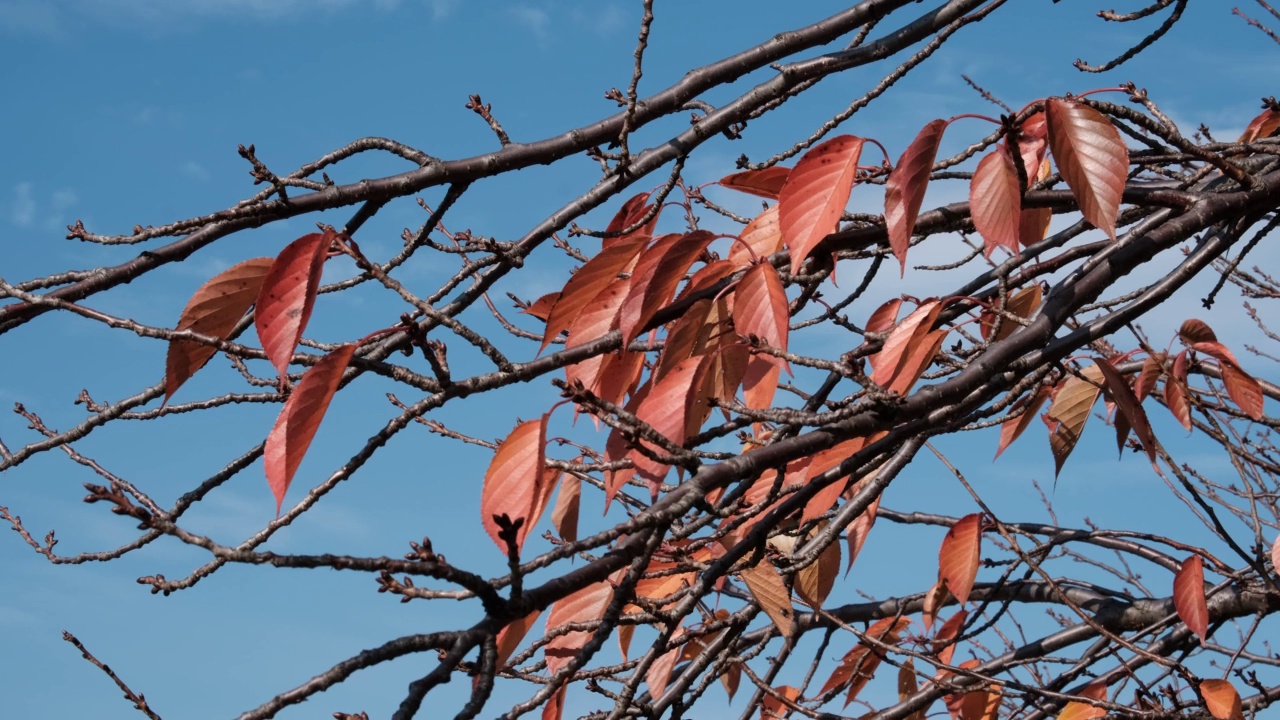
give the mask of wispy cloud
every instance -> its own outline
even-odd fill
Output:
[[[451,14],[457,5],[457,0],[427,0],[429,7],[431,8],[433,19],[438,21],[442,20]]]
[[[15,225],[23,227],[30,226],[35,218],[37,207],[32,191],[32,184],[28,182],[23,182],[14,186],[8,208],[8,220]]]
[[[184,176],[202,182],[208,181],[211,176],[209,171],[202,165],[194,161],[187,161],[181,167],[181,171]]]
[[[549,12],[544,9],[525,4],[518,4],[508,10],[510,17],[518,24],[522,26],[541,44],[549,43],[552,22]]]

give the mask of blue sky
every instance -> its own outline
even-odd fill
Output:
[[[76,218],[103,234],[217,211],[255,192],[235,145],[255,143],[261,159],[281,174],[361,135],[389,136],[441,157],[460,158],[495,149],[494,136],[463,104],[479,92],[517,142],[548,137],[614,112],[601,93],[628,82],[640,2],[573,0],[482,3],[438,0],[0,0],[0,75],[9,99],[0,130],[9,140],[0,175],[0,276],[9,281],[127,260],[141,248],[100,248],[61,239]],[[405,633],[465,626],[478,617],[471,605],[406,604],[375,594],[372,578],[351,574],[230,568],[168,599],[151,595],[132,579],[156,573],[181,578],[204,558],[169,542],[111,564],[52,567],[6,532],[0,538],[5,593],[0,600],[0,714],[9,717],[136,717],[107,680],[58,638],[63,628],[76,634],[169,718],[234,716],[359,650]],[[964,72],[1015,106],[1041,96],[1136,81],[1189,133],[1201,122],[1232,139],[1274,89],[1275,46],[1216,3],[1193,3],[1182,23],[1150,53],[1100,78],[1070,68],[1073,59],[1108,60],[1153,25],[1109,26],[1093,17],[1096,3],[1012,2],[990,21],[963,31],[931,61],[840,130],[879,139],[896,156],[925,121],[964,112],[995,113],[959,79]],[[502,561],[479,526],[478,490],[489,452],[409,429],[351,481],[270,544],[277,551],[400,554],[425,533],[454,562],[498,573]],[[72,402],[83,386],[98,400],[120,399],[160,379],[165,347],[70,317],[49,315],[3,338],[0,404],[21,402],[60,429],[84,416]],[[164,423],[132,423],[92,436],[79,448],[168,502],[266,435],[276,407],[239,406]],[[843,3],[659,3],[641,94],[665,87],[690,69],[833,13]],[[0,498],[39,535],[56,527],[63,553],[110,548],[134,536],[130,524],[79,500],[91,475],[60,456],[46,455],[0,477]],[[205,278],[244,258],[272,254],[318,220],[340,224],[346,217],[337,212],[231,238],[177,266],[97,298],[89,305],[159,325],[173,325],[184,301]],[[586,158],[503,177],[476,188],[446,221],[450,227],[511,240],[592,184],[598,170]],[[1132,522],[1132,509],[1161,487],[1140,462],[1114,463],[1109,435],[1096,427],[1069,464],[1055,497],[1064,524]],[[738,153],[761,159],[807,134],[880,78],[874,67],[839,76],[751,127],[744,142],[711,142],[687,167],[691,180],[705,183],[730,172]],[[1052,480],[1044,439],[1029,438],[992,466],[995,435],[952,444],[972,476],[1008,513],[1043,520],[1028,479]],[[881,523],[843,594],[850,600],[860,572],[874,594],[928,586],[940,535],[907,537]],[[319,478],[392,414],[379,380],[362,379],[338,399],[304,470]],[[280,717],[323,717],[336,710],[388,715],[408,682],[428,669],[429,656],[374,670]],[[193,528],[232,544],[270,520],[272,504],[259,470],[251,469],[189,516]],[[436,417],[464,431],[494,438],[555,400],[554,389],[541,385],[447,407]],[[320,340],[352,339],[395,320],[381,293],[320,300],[313,332]],[[923,456],[885,499],[892,507],[962,513],[973,509],[933,460]],[[1146,324],[1154,338],[1167,338],[1186,314],[1197,313],[1239,344],[1247,331],[1233,299],[1204,314],[1193,291]],[[364,250],[385,257],[424,215],[410,200],[390,207],[361,232]],[[568,267],[548,256],[501,288],[532,299],[563,282]],[[377,158],[350,163],[332,173],[339,183],[406,169],[404,164]],[[183,391],[189,399],[218,392],[235,374],[212,366]],[[33,439],[20,417],[0,414],[0,438],[13,448]],[[928,293],[935,280],[894,284],[886,275],[873,294]],[[963,122],[948,133],[957,148],[987,130]],[[404,276],[427,285],[448,271],[427,265]],[[962,187],[931,192],[933,205],[961,198]],[[854,193],[853,209],[875,210],[876,195]],[[457,681],[441,693],[451,707],[467,690]],[[530,358],[536,347],[507,342],[515,358]],[[755,201],[717,196],[746,210]],[[590,218],[602,225],[617,203]],[[920,560],[906,571],[900,552]],[[821,352],[822,335],[804,341]],[[330,278],[350,271],[335,263]]]

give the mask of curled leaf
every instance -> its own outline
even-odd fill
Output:
[[[947,122],[940,118],[926,124],[901,156],[886,182],[885,189],[885,215],[890,246],[905,272],[905,259],[939,147]]]

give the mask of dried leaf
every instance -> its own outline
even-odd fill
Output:
[[[847,526],[846,533],[848,548],[848,557],[846,569],[846,575],[851,569],[865,543],[870,531],[874,525],[880,501],[879,496],[870,503],[865,511],[857,517]]]
[[[978,514],[970,514],[961,518],[950,528],[941,545],[939,555],[940,576],[946,580],[948,590],[956,597],[958,603],[962,605],[966,602],[972,589],[981,558],[982,516]]]
[[[310,318],[319,287],[324,262],[335,235],[332,231],[304,235],[285,247],[273,262],[264,279],[255,303],[255,327],[266,355],[281,376],[285,376],[293,354]]]
[[[1238,692],[1229,681],[1221,679],[1207,679],[1200,682],[1199,690],[1204,699],[1206,708],[1216,720],[1243,720],[1242,705]]]
[[[789,319],[788,305],[784,287],[776,269],[767,263],[760,263],[747,270],[739,281],[735,289],[733,315],[736,332],[744,336],[756,336],[768,346],[786,352],[788,345]],[[767,355],[759,355],[769,361],[781,365],[790,372],[789,364],[783,359]]]
[[[681,646],[676,644],[652,662],[645,676],[645,681],[649,688],[651,697],[655,700],[660,699],[664,694],[672,672],[676,663],[679,659],[681,654]],[[678,643],[679,624],[672,634],[673,639]]]
[[[1140,402],[1153,391],[1159,378],[1164,371],[1165,354],[1160,352],[1146,356],[1135,387],[1135,396]]]
[[[792,634],[794,626],[794,613],[789,592],[781,576],[767,560],[763,560],[755,566],[743,569],[739,574],[753,596],[761,607],[772,620],[784,637],[788,637]]]
[[[820,694],[824,695],[850,682],[846,697],[845,707],[852,702],[873,676],[881,661],[882,656],[878,646],[873,647],[871,643],[863,641],[850,650],[844,657],[823,686]],[[877,643],[892,646],[899,642],[901,632],[909,626],[910,618],[894,618],[890,617],[879,620],[866,630],[865,636]]]
[[[760,261],[779,251],[782,247],[783,239],[778,212],[778,205],[774,205],[761,213],[747,224],[729,250],[728,259],[737,268],[743,268]]]
[[[485,475],[482,492],[481,511],[483,526],[503,555],[507,555],[507,543],[501,538],[498,517],[506,515],[510,522],[523,521],[516,534],[516,546],[518,552],[536,520],[534,516],[536,503],[543,492],[547,414],[538,419],[521,422],[499,445]],[[541,508],[536,508],[537,514],[541,515]]]
[[[1024,288],[1009,296],[1005,303],[1005,312],[1024,319],[1029,318],[1034,311],[1040,306],[1042,299],[1042,290],[1040,285],[1036,283]],[[994,339],[990,336],[992,329],[996,327],[996,318],[995,309],[999,306],[993,302],[989,310],[985,309],[980,317],[980,329],[983,339],[990,341],[1000,341],[1021,327],[1018,323],[1005,318],[1001,320]]]
[[[357,344],[346,344],[329,353],[307,371],[289,396],[266,441],[264,449],[264,461],[268,483],[277,502],[277,514],[279,514],[283,499],[341,381],[343,373],[357,348]]]
[[[759,170],[750,170],[733,174],[725,177],[718,181],[719,185],[746,193],[770,199],[777,199],[791,171],[789,167],[775,166]]]
[[[1050,430],[1050,445],[1055,461],[1055,477],[1074,448],[1090,415],[1091,410],[1101,392],[1101,370],[1094,364],[1082,371],[1083,378],[1073,375],[1066,378],[1061,384],[1045,418]]]
[[[572,473],[565,473],[561,481],[557,501],[552,513],[552,520],[557,532],[561,539],[567,542],[576,542],[578,538],[578,522],[580,506],[581,479]]]
[[[1280,113],[1269,107],[1260,114],[1251,120],[1245,131],[1240,137],[1238,142],[1249,142],[1270,137],[1280,126]]]
[[[833,541],[821,551],[816,561],[798,571],[795,576],[795,590],[800,599],[815,609],[821,608],[832,589],[840,568],[840,548],[837,541]],[[826,524],[822,523],[809,533],[809,539],[816,535]]]
[[[1217,336],[1207,323],[1195,318],[1190,318],[1183,322],[1178,331],[1179,338],[1188,346],[1198,343],[1205,342],[1217,342]]]
[[[885,189],[885,215],[890,245],[905,274],[905,259],[932,170],[942,136],[947,124],[945,120],[937,119],[926,124],[901,156],[886,182]]]
[[[226,339],[259,295],[261,287],[274,258],[254,258],[232,266],[204,283],[193,295],[182,312],[176,331],[190,331],[222,340]],[[185,340],[172,340],[169,345],[166,364],[164,404],[168,401],[181,385],[203,367],[217,351],[215,347]]]
[[[1151,463],[1156,465],[1156,439],[1144,409],[1124,378],[1109,362],[1104,360],[1096,363],[1105,380],[1109,397],[1115,402],[1116,406],[1136,434]],[[1127,429],[1123,435],[1117,435],[1121,451],[1128,434]]]
[[[799,689],[788,685],[772,688],[773,694],[766,694],[761,701],[761,720],[781,720],[789,716],[792,712],[791,707],[779,697],[794,703],[799,696]]]
[[[1001,144],[979,162],[971,181],[969,195],[970,210],[975,227],[984,240],[984,253],[988,258],[996,247],[1004,247],[1016,255],[1019,248],[1019,232],[1021,217],[1021,194],[1017,172],[1005,146]]]
[[[1208,625],[1208,612],[1204,584],[1203,562],[1198,555],[1193,555],[1183,562],[1174,579],[1173,596],[1175,608],[1179,617],[1191,631],[1201,638],[1202,642],[1207,641]]]
[[[1092,107],[1075,100],[1049,99],[1046,103],[1049,145],[1054,158],[1085,219],[1106,233],[1114,241],[1116,237],[1116,221],[1128,170],[1128,151],[1117,130],[1107,118]]]
[[[835,230],[848,202],[856,177],[857,166],[864,140],[855,136],[843,135],[828,140],[810,149],[798,162],[789,175],[779,194],[779,221],[784,241],[791,254],[791,272],[797,273],[813,249],[822,239]]]
[[[967,619],[967,610],[961,609],[941,625],[931,642],[931,652],[938,657],[939,662],[944,665],[949,665],[957,647],[955,640],[959,635]]]
[[[1038,386],[1035,390],[1017,401],[1010,411],[1021,409],[1023,414],[1014,417],[1010,417],[1002,423],[999,446],[995,458],[999,457],[1007,447],[1019,437],[1036,416],[1040,408],[1050,395],[1049,389],[1043,386]]]

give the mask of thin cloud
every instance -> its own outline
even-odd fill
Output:
[[[208,181],[211,177],[210,172],[202,165],[194,161],[187,161],[182,165],[181,170],[182,174],[189,178],[203,182]]]
[[[21,227],[26,227],[32,224],[36,216],[37,206],[32,193],[32,184],[27,181],[14,186],[8,210],[8,216],[11,223]]]
[[[508,12],[513,19],[527,30],[541,44],[547,43],[550,39],[551,19],[550,15],[546,10],[528,5],[521,4],[510,8]]]

